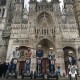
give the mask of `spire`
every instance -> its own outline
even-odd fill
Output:
[[[16,3],[20,3],[20,0],[16,0]]]
[[[47,0],[42,0],[43,2],[47,2]]]
[[[51,0],[52,3],[59,3],[59,0]]]
[[[47,20],[46,19],[46,14],[44,12],[43,21]]]
[[[38,1],[36,0],[30,0],[29,4],[30,3],[34,3]]]
[[[73,2],[73,0],[64,0],[64,4],[72,4]]]
[[[6,0],[0,0],[0,5],[6,5]]]

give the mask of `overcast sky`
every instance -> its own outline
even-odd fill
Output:
[[[25,4],[28,8],[29,5],[28,3],[29,1],[29,0],[25,0]],[[61,3],[60,4],[61,8],[63,4],[63,0],[60,0]],[[37,0],[39,1],[41,0]],[[47,0],[49,1],[51,0]]]

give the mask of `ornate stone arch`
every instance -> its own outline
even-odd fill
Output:
[[[74,58],[76,61],[76,52],[75,48],[74,48],[70,46],[67,46],[63,48],[64,53],[64,57],[65,69],[65,70],[67,74],[68,64],[69,66],[68,61],[68,57],[70,56]],[[75,63],[76,65],[76,62]]]
[[[42,38],[38,41],[37,40],[36,46],[37,46],[39,42],[45,39],[48,40],[53,44],[53,45],[55,49],[54,42],[52,41],[53,40],[47,37],[44,37]]]
[[[70,51],[74,52],[72,54],[73,57],[77,56],[76,55],[76,51],[73,47],[69,46],[67,46],[63,48],[64,53],[64,55],[66,51],[66,54]],[[69,55],[69,54],[68,53],[68,55]]]
[[[36,46],[36,49],[38,45],[41,45],[41,49],[42,48],[44,52],[44,56],[47,57],[50,47],[53,48],[54,52],[55,50],[55,46],[53,42],[48,38],[44,38],[40,39],[37,43]]]
[[[46,18],[48,23],[49,24],[53,23],[53,20],[51,15],[47,12],[42,12],[38,14],[36,18],[37,23],[40,24],[42,23],[40,22],[44,20],[41,20],[44,18],[44,14]]]
[[[50,36],[53,40],[53,38],[55,34],[55,24],[53,23],[53,19],[51,14],[47,12],[43,11],[44,12],[39,13],[36,18],[35,30],[36,38],[38,37],[36,36],[42,36],[40,35],[45,36]]]

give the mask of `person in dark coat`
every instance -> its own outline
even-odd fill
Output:
[[[52,72],[51,67],[53,67],[55,72],[55,53],[53,49],[54,48],[49,48],[50,50],[48,54],[49,66],[49,72]],[[51,62],[52,62],[52,63],[51,64]]]
[[[44,54],[43,50],[42,50],[40,45],[38,45],[38,49],[36,51],[36,57],[40,58],[44,56]]]
[[[8,69],[8,65],[5,61],[3,64],[3,76],[4,78]]]
[[[3,68],[2,70],[3,66],[1,62],[0,63],[0,76],[2,79]]]
[[[42,70],[42,59],[41,60],[40,64],[39,65],[39,60],[38,59],[40,58],[43,58],[44,54],[43,50],[41,49],[41,45],[38,45],[38,47],[36,51],[37,64],[37,68],[36,66],[37,72],[40,72],[41,74]]]

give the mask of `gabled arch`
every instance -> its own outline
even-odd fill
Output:
[[[47,37],[45,38],[41,38],[36,44],[36,46],[39,45],[40,42],[44,40],[46,40],[50,42],[55,49],[55,47],[54,43],[51,39]]]
[[[73,47],[67,46],[63,48],[64,53],[64,57],[65,67],[66,75],[67,73],[67,71],[69,63],[68,60],[70,55],[75,61],[74,62],[76,65],[76,51]]]
[[[76,57],[76,51],[73,47],[67,46],[63,48],[64,53],[64,57],[65,57],[69,56],[68,52],[69,53],[71,50],[72,52],[72,54],[69,54],[72,55],[74,57]]]
[[[37,23],[39,23],[39,20],[44,17],[44,13],[46,17],[47,18],[49,23],[52,23],[53,21],[52,17],[49,13],[44,11],[44,12],[39,13],[36,18]]]
[[[29,47],[23,46],[19,46],[19,50],[27,50],[28,48]]]
[[[52,41],[50,39],[46,38],[41,38],[43,39],[40,39],[36,45],[36,49],[38,45],[41,45],[41,47],[44,53],[44,56],[47,57],[49,52],[50,48],[53,48],[54,52],[56,50],[54,45]]]
[[[74,47],[69,46],[67,46],[63,48],[63,52],[66,48],[71,50],[75,52],[77,51],[73,48]]]

